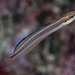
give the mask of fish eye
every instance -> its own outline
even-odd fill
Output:
[[[73,18],[74,16],[75,15],[70,15],[70,18]]]

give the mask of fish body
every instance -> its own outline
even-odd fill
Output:
[[[38,44],[44,39],[54,32],[69,24],[75,20],[75,11],[71,11],[73,12],[68,13],[61,18],[57,20],[47,24],[41,27],[40,27],[31,33],[27,36],[21,39],[17,44],[15,48],[13,53],[6,57],[8,58],[12,58],[22,53],[28,54],[27,53],[29,52]]]

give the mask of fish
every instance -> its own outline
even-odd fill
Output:
[[[5,57],[5,59],[14,58],[15,56],[15,59],[14,60],[19,57],[24,55],[28,53],[37,45],[43,40],[53,33],[67,25],[68,25],[74,21],[75,21],[75,11],[72,11],[66,14],[60,18],[54,20],[49,23],[38,28],[31,33],[20,40],[15,47],[13,53],[12,53]]]

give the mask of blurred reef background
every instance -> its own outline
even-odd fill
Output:
[[[0,75],[75,75],[75,22],[74,22],[67,26],[59,30],[52,34],[44,40],[32,50],[32,51],[25,55],[18,58],[9,66],[5,65],[10,61],[2,61],[3,57],[8,55],[9,54],[13,52],[15,46],[19,40],[27,35],[33,31],[37,28],[48,23],[53,20],[61,17],[66,13],[71,11],[75,11],[75,0],[0,0]]]

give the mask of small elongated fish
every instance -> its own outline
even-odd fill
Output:
[[[13,53],[7,56],[6,59],[9,58],[11,58],[21,56],[28,53],[29,52],[38,44],[47,37],[54,32],[58,30],[67,25],[68,25],[74,21],[75,21],[75,11],[71,11],[73,12],[70,12],[64,15],[64,16],[59,19],[57,19],[53,21],[52,22],[42,26],[43,27],[40,27],[31,33],[27,36],[21,39],[17,44],[15,48]]]

